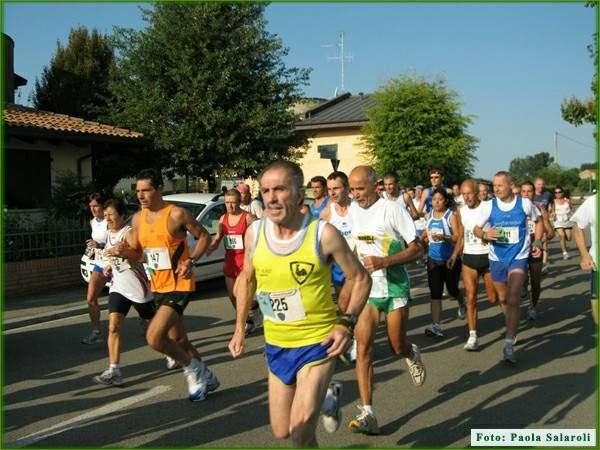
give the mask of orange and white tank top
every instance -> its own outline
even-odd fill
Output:
[[[176,277],[174,270],[177,266],[178,262],[189,258],[189,250],[185,239],[177,239],[170,234],[168,228],[168,221],[173,205],[167,203],[158,213],[158,217],[154,223],[148,223],[148,209],[142,209],[140,215],[138,239],[144,251],[145,260],[151,279],[152,292],[163,293],[176,291],[183,292],[193,292],[195,288],[195,281],[193,275],[189,278]]]

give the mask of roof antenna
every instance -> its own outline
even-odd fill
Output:
[[[349,53],[344,53],[344,37],[345,33],[342,31],[339,35],[337,46],[340,50],[339,56],[328,57],[328,60],[336,60],[340,61],[341,81],[341,86],[336,88],[334,92],[334,98],[346,92],[345,89],[345,63],[346,61],[350,62],[353,61],[353,55]],[[334,47],[330,44],[322,45],[322,47]]]

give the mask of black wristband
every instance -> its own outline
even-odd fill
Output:
[[[339,318],[339,319],[338,323],[343,326],[347,328],[352,334],[354,333],[354,329],[356,325],[357,320],[357,316],[355,315],[344,315]]]

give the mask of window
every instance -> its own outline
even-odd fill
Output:
[[[201,225],[203,225],[211,235],[216,234],[218,230],[220,217],[224,214],[226,210],[224,204],[217,204],[207,211],[205,215],[201,218]]]

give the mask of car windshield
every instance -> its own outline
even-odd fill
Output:
[[[201,211],[205,208],[204,204],[184,202],[182,201],[175,201],[169,200],[168,203],[170,203],[176,206],[182,207],[186,209],[191,213],[194,218],[197,218]]]

